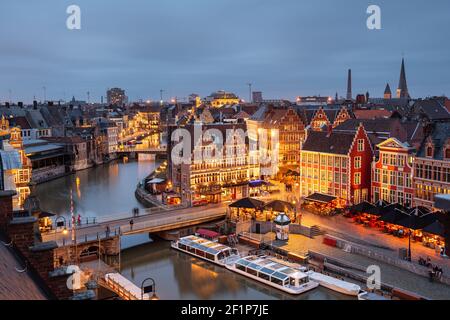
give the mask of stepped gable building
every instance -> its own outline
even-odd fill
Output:
[[[372,202],[376,202],[381,199],[388,203],[399,203],[407,207],[411,207],[413,203],[414,192],[413,185],[413,157],[415,149],[406,142],[402,142],[395,138],[390,138],[376,145],[378,152],[378,157],[374,161],[372,167]]]
[[[246,123],[223,123],[203,124],[198,121],[181,127],[171,126],[169,132],[170,137],[175,129],[187,130],[190,136],[190,153],[182,154],[187,151],[177,150],[179,142],[169,141],[168,153],[169,173],[174,190],[179,194],[182,202],[192,206],[203,202],[214,203],[246,197],[249,193],[249,181],[259,179],[259,162],[250,160],[249,140],[243,136],[239,136],[239,132],[246,133]],[[221,133],[226,147],[220,150],[214,145],[215,138],[212,132]],[[181,164],[172,158],[177,151],[180,158],[187,158]],[[236,136],[231,136],[232,132]]]
[[[402,120],[396,117],[392,117],[387,119],[383,118],[369,119],[350,119],[340,125],[333,130],[336,132],[353,133],[357,131],[358,127],[362,123],[373,144],[373,148],[384,140],[391,138],[395,138],[402,142],[407,142],[413,147],[418,148],[423,139],[424,129],[422,123],[415,121]]]
[[[326,131],[310,131],[300,153],[300,195],[304,198],[315,193],[320,193],[335,197],[339,199],[346,204],[356,204],[366,200],[370,200],[370,194],[371,186],[370,182],[371,170],[371,164],[374,154],[373,148],[369,138],[363,125],[361,123],[356,132],[339,132],[332,130]]]
[[[305,137],[305,125],[304,121],[299,115],[293,107],[275,107],[271,105],[264,105],[249,118],[246,122],[248,127],[249,137],[255,141],[259,140],[257,136],[261,129],[267,130],[267,137],[272,136],[273,132],[278,131],[278,142],[279,142],[277,159],[278,163],[277,173],[282,174],[289,170],[298,171],[300,146]],[[270,146],[270,139],[268,140],[267,150],[262,150],[272,157],[273,146]]]
[[[320,131],[324,128],[327,128],[331,126],[334,128],[343,123],[347,120],[354,118],[353,112],[345,106],[341,106],[338,108],[325,108],[321,106],[317,109],[304,109],[296,108],[298,113],[305,125],[316,131]]]
[[[426,138],[418,151],[414,161],[414,186],[415,190],[414,205],[433,208],[434,204],[434,198],[436,194],[450,194],[450,122],[435,122],[431,128],[431,132]]]

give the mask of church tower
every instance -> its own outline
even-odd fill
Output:
[[[384,93],[384,99],[390,99],[392,98],[392,94],[391,89],[389,83],[387,83]]]
[[[397,98],[410,98],[410,96],[408,90],[406,76],[405,68],[404,59],[402,59],[401,71],[400,75],[399,84],[397,91]]]

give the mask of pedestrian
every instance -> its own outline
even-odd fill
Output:
[[[134,222],[132,218],[129,223],[130,225],[130,230],[133,230],[133,226]]]
[[[81,224],[81,216],[82,215],[78,214],[77,223],[78,226],[82,225]]]

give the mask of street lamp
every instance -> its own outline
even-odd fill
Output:
[[[66,225],[66,218],[63,216],[58,216],[55,220],[56,229],[55,230],[55,242],[56,240],[57,230],[59,226],[64,226],[64,228],[62,232],[63,235],[65,236],[69,233],[68,232]],[[65,237],[63,239],[63,246],[65,243]],[[62,218],[62,221],[58,221],[61,220]]]
[[[158,296],[156,294],[156,289],[155,280],[152,278],[147,278],[143,280],[141,284],[141,300],[144,300],[144,294],[150,293],[151,291],[152,295],[150,298],[150,300],[159,300]],[[149,286],[145,286],[145,284],[147,281],[151,281],[151,283]]]

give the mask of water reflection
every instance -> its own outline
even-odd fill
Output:
[[[231,300],[245,300],[252,299],[263,300],[276,299],[289,300],[296,299],[301,300],[308,299],[312,300],[333,299],[341,300],[350,298],[322,288],[318,288],[308,293],[297,296],[292,296],[264,285],[215,265],[171,249],[169,242],[157,241],[149,244],[126,250],[122,255],[122,274],[138,285],[147,277],[151,277],[156,280],[157,294],[162,299],[208,299]]]
[[[144,208],[136,199],[134,195],[135,187],[139,181],[149,174],[155,167],[155,163],[151,161],[135,162],[123,163],[118,161],[81,171],[73,175],[68,176],[42,184],[37,186],[35,191],[40,200],[42,209],[57,214],[63,214],[68,215],[70,211],[70,190],[73,189],[74,207],[76,213],[81,215],[84,220],[87,217],[95,217],[130,212],[135,207]]]

